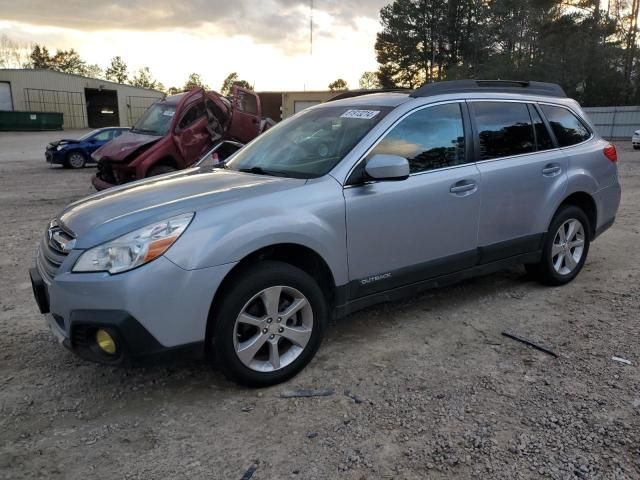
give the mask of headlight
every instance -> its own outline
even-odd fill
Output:
[[[172,217],[165,220],[142,228],[86,251],[79,258],[71,271],[76,272],[91,272],[106,271],[113,274],[127,271],[149,262],[162,255],[175,242],[188,226],[195,213],[189,213]]]
[[[63,149],[64,147],[65,146],[60,145],[56,147],[56,150],[59,151]]]

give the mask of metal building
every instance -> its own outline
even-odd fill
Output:
[[[263,115],[271,118],[276,121],[285,119],[309,107],[325,102],[339,93],[334,91],[288,91],[286,92],[258,92],[262,105]]]
[[[64,128],[98,128],[106,126],[132,126],[135,122],[150,105],[165,95],[160,91],[145,89],[103,80],[49,70],[29,69],[0,69],[0,111],[59,112],[63,114]]]

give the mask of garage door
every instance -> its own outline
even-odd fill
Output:
[[[9,82],[0,82],[0,111],[13,111],[13,107],[11,93],[11,88]]]

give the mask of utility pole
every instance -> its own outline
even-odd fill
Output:
[[[314,4],[313,0],[310,0],[310,56],[314,55],[313,54],[313,12]]]

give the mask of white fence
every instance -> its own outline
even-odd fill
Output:
[[[621,106],[617,107],[595,107],[583,108],[601,136],[607,139],[630,139],[634,131],[640,129],[640,106]]]

